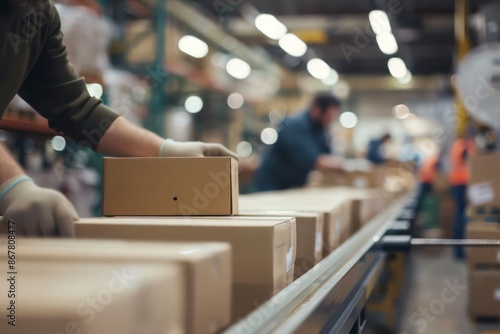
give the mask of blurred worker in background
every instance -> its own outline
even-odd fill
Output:
[[[62,41],[61,25],[59,16],[52,2],[48,0],[1,0],[0,5],[0,43],[2,47],[0,55],[0,120],[9,102],[17,94],[48,120],[50,127],[74,139],[78,145],[88,147],[103,153],[118,156],[166,157],[231,155],[237,158],[235,154],[219,144],[209,144],[198,142],[179,143],[166,139],[132,124],[96,99],[91,97],[86,88],[85,81],[79,78],[67,58],[67,53]],[[4,215],[4,231],[9,220],[16,222],[17,234],[52,236],[52,235],[74,236],[73,222],[78,219],[77,213],[68,200],[58,192],[36,186],[15,161],[5,147],[0,144],[0,215]]]
[[[264,152],[262,161],[254,177],[254,183],[257,191],[281,190],[296,187],[301,187],[306,183],[308,174],[314,169],[321,170],[341,169],[339,161],[331,155],[331,137],[328,131],[339,113],[340,103],[332,94],[320,93],[313,100],[309,109],[284,119],[280,126],[277,141]]]
[[[388,161],[387,154],[387,145],[393,140],[390,134],[386,133],[381,137],[377,139],[373,139],[369,142],[368,146],[367,155],[366,159],[377,165],[383,164]]]
[[[455,212],[453,232],[454,238],[459,239],[463,239],[465,234],[466,220],[467,193],[468,175],[467,161],[468,156],[476,154],[477,149],[473,141],[467,138],[461,138],[456,140],[451,149],[450,154],[451,169],[450,172],[450,182],[455,203]],[[464,252],[463,247],[455,247],[455,257],[458,259],[464,259]]]
[[[439,164],[440,158],[440,154],[432,154],[424,158],[418,170],[418,176],[420,183],[419,190],[417,198],[417,203],[416,210],[417,214],[422,208],[426,196],[430,194],[433,190],[433,183],[435,179],[436,173],[440,167]]]

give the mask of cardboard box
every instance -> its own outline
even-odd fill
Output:
[[[350,202],[344,198],[338,192],[335,196],[325,193],[321,193],[322,188],[306,188],[306,189],[275,192],[260,193],[240,196],[240,206],[241,210],[249,211],[262,210],[291,210],[303,212],[319,212],[323,217],[323,246],[323,256],[327,255],[342,243],[343,228],[349,223]]]
[[[205,157],[201,158],[105,158],[103,172],[103,216],[153,216],[232,215],[238,213],[238,165],[235,159],[228,157]]]
[[[187,289],[185,297],[186,313],[186,333],[212,333],[223,329],[230,324],[231,316],[231,279],[232,275],[230,245],[226,243],[168,243],[92,240],[46,239],[18,238],[17,243],[17,255],[24,261],[33,261],[47,263],[59,263],[63,262],[88,264],[95,263],[130,263],[155,264],[159,266],[169,266],[173,263],[181,267],[184,276]],[[212,307],[216,303],[218,307]]]
[[[294,267],[294,280],[301,276],[310,269],[322,259],[323,237],[323,216],[316,212],[284,211],[261,210],[249,211],[240,211],[241,216],[248,216],[267,217],[272,216],[277,217],[292,216],[296,218],[297,242],[296,257]]]
[[[498,167],[500,164],[500,154],[496,153],[494,154],[470,156],[468,159],[469,171],[469,185],[467,191],[470,205],[474,207],[486,206],[494,208],[500,208],[500,180],[498,177]]]
[[[473,270],[469,277],[469,306],[468,304],[469,313],[473,318],[482,317],[489,317],[500,318],[500,270]]]
[[[239,217],[186,217],[182,218],[164,217],[145,217],[141,218],[116,218],[84,219],[76,223],[76,233],[78,238],[122,239],[156,241],[206,241],[229,242],[232,247],[233,289],[232,311],[234,321],[248,314],[260,303],[265,301],[288,285],[293,281],[293,267],[295,259],[296,241],[295,218],[275,218],[259,219]]]
[[[469,247],[467,250],[467,259],[470,266],[473,267],[480,265],[500,266],[500,247]],[[467,224],[467,230],[466,232],[467,238],[474,239],[493,239],[500,240],[500,223],[482,222],[471,222]]]
[[[150,334],[181,333],[185,331],[184,297],[185,291],[183,276],[178,267],[174,265],[156,266],[137,264],[84,264],[36,262],[25,260],[19,257],[16,262],[16,290],[15,297],[7,298],[7,287],[4,283],[0,287],[0,308],[5,311],[15,302],[15,327],[8,324],[5,312],[0,323],[0,332],[12,334],[43,333],[61,333],[106,334],[112,333],[129,334],[146,333]],[[8,263],[2,251],[1,263]]]

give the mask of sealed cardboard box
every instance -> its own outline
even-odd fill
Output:
[[[468,192],[469,204],[474,207],[486,206],[496,208],[500,208],[500,180],[498,177],[498,167],[500,163],[500,154],[496,153],[494,154],[470,156],[468,160],[469,166],[469,185],[467,191]]]
[[[0,297],[0,309],[9,311],[10,321],[14,321],[15,326],[10,325],[5,317],[0,323],[0,332],[12,334],[43,333],[61,333],[106,334],[112,333],[129,334],[143,333],[148,334],[184,333],[185,317],[183,304],[185,289],[182,274],[177,266],[156,266],[137,264],[85,264],[34,262],[19,258],[16,262],[16,275],[9,275],[15,289],[2,284],[0,288],[2,296],[8,296],[7,289],[14,291],[8,298]],[[6,263],[6,257],[2,254],[2,263]]]
[[[163,265],[169,266],[173,263],[182,268],[187,289],[185,297],[186,313],[186,329],[188,333],[213,333],[221,330],[231,323],[231,260],[230,245],[226,243],[165,243],[106,240],[33,239],[29,238],[19,238],[17,244],[17,255],[24,261],[35,261],[43,263],[59,263],[63,262],[88,264],[112,262],[117,263],[137,263]],[[213,307],[216,302],[217,308]]]
[[[295,259],[296,241],[295,218],[288,218],[246,219],[242,217],[185,217],[181,218],[167,217],[140,217],[135,218],[116,218],[84,219],[76,223],[76,233],[78,238],[122,239],[156,241],[209,241],[226,242],[232,245],[233,290],[232,313],[234,320],[244,316],[254,309],[257,305],[265,301],[281,290],[293,281],[293,267]]]
[[[484,317],[489,317],[500,318],[500,270],[473,270],[470,275],[469,278],[469,313],[473,318]]]
[[[105,158],[103,170],[103,216],[156,216],[229,215],[238,214],[238,165],[235,159],[228,157],[205,157],[201,158]]]
[[[467,259],[470,266],[487,265],[496,266],[500,266],[500,247],[471,247],[467,249]],[[467,238],[474,239],[493,239],[500,240],[500,223],[494,222],[471,222],[467,224]]]
[[[277,217],[292,216],[296,218],[297,242],[296,257],[294,267],[294,279],[297,279],[310,269],[321,260],[322,256],[323,240],[323,217],[320,213],[312,212],[288,211],[260,210],[243,211],[240,210],[240,215],[245,216],[251,216],[260,217],[260,219],[266,219],[267,217],[272,216]]]
[[[341,244],[344,233],[343,231],[349,223],[350,203],[341,193],[334,194],[326,192],[325,188],[304,188],[306,189],[271,192],[240,196],[240,206],[241,210],[289,210],[311,212],[319,212],[323,217],[323,246],[323,256],[327,255]]]

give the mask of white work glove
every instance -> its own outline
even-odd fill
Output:
[[[159,156],[162,157],[193,157],[216,156],[230,156],[238,160],[238,155],[220,144],[215,143],[193,142],[176,142],[168,138],[161,146]]]
[[[7,222],[11,221],[15,223],[16,231],[16,235],[27,236],[55,236],[74,237],[75,233],[74,226],[74,222],[78,219],[78,215],[69,200],[61,193],[51,189],[40,188],[34,184],[32,180],[24,175],[12,178],[0,186],[0,215],[4,216],[2,229],[2,233],[7,231]]]

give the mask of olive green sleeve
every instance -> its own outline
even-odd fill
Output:
[[[51,128],[64,134],[73,139],[80,145],[84,145],[96,149],[105,132],[112,123],[119,115],[109,108],[103,105],[101,101],[89,95],[84,80],[78,77],[68,60],[66,48],[62,43],[62,35],[59,15],[53,5],[51,5],[50,21],[44,32],[46,34],[45,43],[37,60],[20,90],[19,95],[39,113],[47,119]]]

